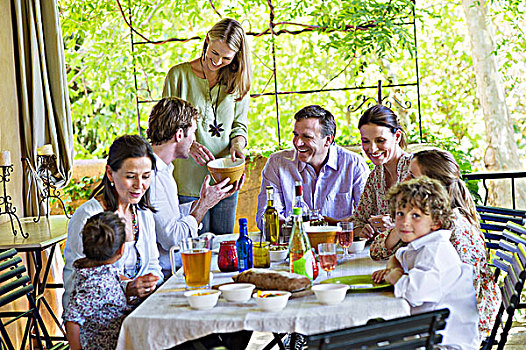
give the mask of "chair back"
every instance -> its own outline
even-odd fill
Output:
[[[488,249],[494,250],[499,248],[499,241],[503,238],[502,231],[506,229],[508,222],[513,222],[519,225],[524,225],[526,222],[526,211],[498,207],[478,206],[476,208],[481,220],[481,230],[485,237],[485,242]]]
[[[435,332],[444,329],[446,325],[446,319],[449,315],[449,309],[441,309],[428,312],[394,319],[385,321],[383,320],[379,321],[375,320],[369,321],[366,325],[308,336],[306,338],[308,349],[332,350],[363,349],[414,349],[422,347],[426,349],[432,349],[434,344],[439,344],[442,340],[442,335]]]
[[[25,330],[20,349],[25,349],[26,342],[32,329],[36,330],[34,331],[38,345],[43,349],[43,344],[40,335],[42,331],[47,348],[51,348],[52,344],[48,333],[40,316],[32,293],[34,289],[29,277],[24,274],[26,270],[25,266],[21,265],[22,259],[16,255],[17,253],[15,249],[11,249],[0,253],[0,307],[8,304],[22,297],[26,297],[29,304],[29,310],[24,311],[0,312],[0,332],[1,336],[0,343],[0,348],[4,347],[10,350],[15,349],[6,329],[6,326],[22,318],[27,318]]]
[[[500,287],[502,296],[502,302],[498,312],[494,326],[490,335],[482,344],[481,349],[490,349],[496,344],[498,349],[503,349],[508,337],[509,331],[512,325],[514,313],[516,309],[521,307],[520,298],[526,278],[526,273],[525,269],[526,263],[526,249],[525,238],[515,231],[517,229],[526,231],[526,228],[520,226],[512,223],[508,223],[508,232],[504,231],[505,236],[509,241],[501,241],[501,248],[495,252],[497,256],[493,264],[505,274],[503,285]]]

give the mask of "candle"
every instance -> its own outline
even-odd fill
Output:
[[[9,166],[11,165],[10,156],[10,151],[2,151],[0,154],[0,166]]]
[[[53,150],[53,149],[51,144],[47,144],[37,149],[37,155],[44,156],[54,155]]]

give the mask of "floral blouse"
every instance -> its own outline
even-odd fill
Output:
[[[473,266],[473,283],[477,298],[477,304],[479,312],[479,328],[480,336],[484,337],[488,335],[492,328],[501,302],[501,296],[500,291],[494,282],[494,276],[488,264],[489,256],[484,241],[484,237],[479,228],[475,225],[471,224],[465,216],[461,214],[458,209],[454,209],[454,216],[452,232],[450,240],[459,255],[462,262],[469,264]],[[385,241],[389,232],[382,232],[376,236],[370,247],[370,255],[373,260],[388,259],[403,244],[400,242],[392,249],[385,248]]]
[[[361,229],[367,224],[370,217],[376,215],[389,215],[388,202],[385,197],[388,190],[385,178],[385,167],[383,166],[375,166],[369,176],[357,207],[352,217],[354,224],[354,229]],[[397,183],[403,182],[408,175],[410,162],[413,156],[411,153],[405,153],[400,158],[397,165]]]
[[[115,349],[121,325],[125,315],[131,311],[131,307],[127,303],[126,297],[119,280],[120,269],[112,265],[104,265],[91,267],[92,263],[85,258],[74,261],[75,272],[74,285],[68,305],[63,314],[63,320],[78,323],[80,327],[80,341],[83,350],[96,350]]]

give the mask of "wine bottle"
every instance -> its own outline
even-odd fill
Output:
[[[295,196],[293,202],[292,208],[302,208],[303,222],[307,222],[308,220],[309,207],[306,203],[303,198],[303,186],[301,181],[295,181]]]

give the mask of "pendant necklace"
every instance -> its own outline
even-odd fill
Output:
[[[221,123],[217,124],[217,112],[221,87],[221,84],[219,84],[216,98],[215,109],[213,102],[211,93],[211,89],[209,86],[208,92],[211,104],[212,110],[214,115],[214,119],[213,124],[209,124],[209,131],[214,138],[214,136],[221,137],[220,132],[224,131],[223,127],[222,129],[223,124]],[[200,58],[200,62],[204,77],[208,82],[205,72],[202,61],[202,58]]]

